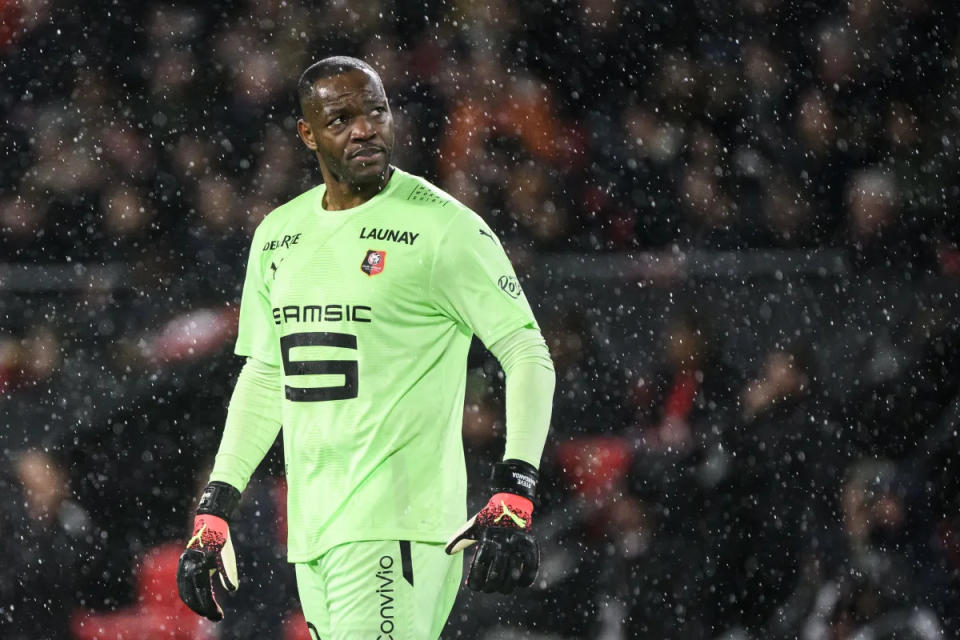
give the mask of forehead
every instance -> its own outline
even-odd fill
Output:
[[[360,70],[352,70],[344,73],[317,80],[314,84],[313,90],[314,98],[320,107],[334,107],[357,100],[385,100],[385,94],[381,83],[377,77]]]

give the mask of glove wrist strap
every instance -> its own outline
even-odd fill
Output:
[[[232,486],[223,482],[215,481],[208,484],[204,490],[199,502],[196,514],[201,515],[209,514],[220,518],[228,522],[233,516],[240,501],[240,492]]]
[[[538,473],[535,467],[526,462],[514,459],[509,459],[494,465],[491,477],[491,484],[494,493],[506,492],[524,497],[532,502],[536,502],[536,487],[538,480]]]

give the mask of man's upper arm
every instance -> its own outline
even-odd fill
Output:
[[[276,366],[280,365],[279,349],[273,321],[269,293],[264,271],[263,256],[259,242],[261,225],[252,239],[247,263],[239,317],[238,333],[234,351],[237,355],[255,358],[265,363]]]
[[[522,327],[537,328],[536,321],[511,264],[499,241],[482,218],[469,211],[459,211],[440,239],[431,274],[430,290],[433,301],[443,313],[478,336],[485,345],[489,345]]]

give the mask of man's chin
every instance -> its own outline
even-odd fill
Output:
[[[385,177],[389,167],[389,161],[385,158],[383,161],[375,163],[364,163],[358,167],[351,167],[351,169],[347,174],[347,181],[353,188],[358,189],[368,187],[372,185],[382,183]]]

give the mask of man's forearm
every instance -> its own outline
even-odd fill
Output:
[[[252,474],[274,442],[281,426],[281,373],[279,367],[267,364],[253,358],[248,358],[240,373],[230,401],[224,431],[210,480],[225,482],[241,491],[245,488]]]
[[[555,372],[547,347],[540,332],[535,329],[522,329],[498,341],[489,349],[499,361],[506,377],[506,440],[504,460],[516,459],[523,460],[538,469],[550,423],[555,383]]]

